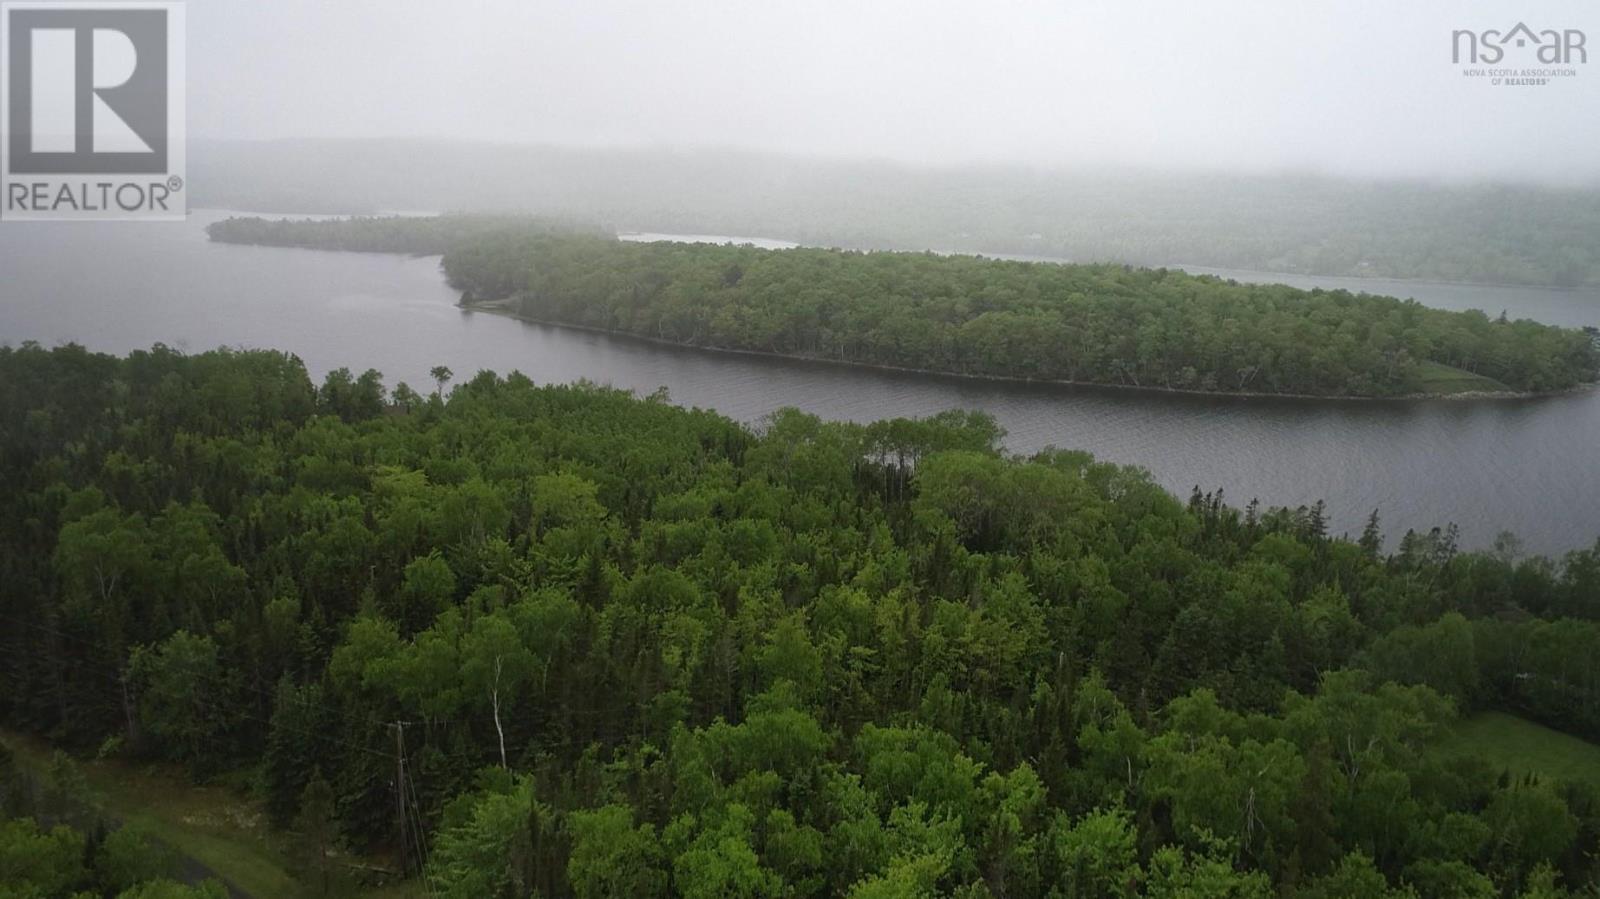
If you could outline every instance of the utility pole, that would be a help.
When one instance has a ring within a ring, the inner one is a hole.
[[[407,862],[407,821],[404,786],[405,766],[403,728],[407,722],[397,721],[389,725],[395,737],[397,772],[395,785],[397,800],[397,817],[400,876],[405,876],[409,870]]]

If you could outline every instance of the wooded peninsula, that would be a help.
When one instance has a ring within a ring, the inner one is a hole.
[[[523,219],[454,216],[437,218],[375,218],[307,222],[232,219],[210,226],[212,239],[238,243],[442,254],[450,284],[463,292],[463,303],[551,323],[599,329],[682,345],[972,376],[1213,393],[1362,397],[1544,393],[1570,389],[1600,379],[1600,351],[1584,332],[1471,312],[1440,311],[1390,297],[1237,282],[1166,269],[1028,262],[952,255],[620,241],[591,227]]]

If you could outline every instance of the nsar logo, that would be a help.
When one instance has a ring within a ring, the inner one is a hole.
[[[1494,28],[1481,31],[1459,30],[1452,32],[1453,62],[1458,63],[1496,65],[1506,60],[1508,48],[1519,50],[1531,49],[1533,60],[1546,65],[1563,65],[1587,62],[1586,35],[1582,30],[1572,29],[1535,31],[1520,21],[1516,26],[1503,32]]]

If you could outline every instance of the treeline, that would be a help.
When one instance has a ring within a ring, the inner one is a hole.
[[[472,300],[509,298],[519,313],[541,320],[607,329],[681,344],[973,375],[1214,392],[1379,397],[1432,393],[1440,364],[1470,374],[1465,383],[1478,390],[1552,391],[1592,381],[1600,368],[1600,355],[1584,333],[1525,321],[1492,320],[1479,312],[1446,312],[1386,297],[1233,282],[1169,270],[1102,265],[1070,266],[927,254],[861,253],[822,249],[764,250],[751,247],[624,242],[597,237],[506,233],[464,243],[444,256],[450,281]]]
[[[404,253],[414,255],[438,255],[467,242],[503,232],[533,233],[552,232],[605,234],[609,233],[574,219],[544,219],[527,216],[454,214],[438,216],[385,216],[308,219],[233,217],[207,225],[206,232],[211,240],[228,243],[359,252]]]
[[[1165,269],[1017,262],[977,257],[620,241],[599,234],[566,232],[559,224],[517,224],[493,218],[463,217],[463,234],[453,236],[449,219],[364,219],[312,222],[229,220],[210,227],[213,240],[397,251],[447,245],[443,266],[465,302],[508,301],[517,313],[545,321],[605,329],[686,345],[969,375],[1207,392],[1386,397],[1463,392],[1547,392],[1568,388],[1600,378],[1600,352],[1586,333],[1526,321],[1491,320],[1481,312],[1448,312],[1389,297],[1241,283]],[[265,230],[272,240],[251,239]]]
[[[196,183],[210,205],[243,209],[322,210],[414,209],[543,210],[611,222],[624,230],[763,236],[822,246],[1047,255],[1079,261],[1158,266],[1184,264],[1286,272],[1568,287],[1600,285],[1600,189],[1459,183],[1304,176],[1265,176],[985,166],[924,168],[885,162],[834,161],[739,151],[608,150],[430,141],[320,141],[212,143],[195,155]]]
[[[1238,509],[1199,491],[1184,504],[1139,472],[1064,450],[1008,459],[991,419],[962,413],[865,425],[832,424],[789,410],[753,430],[711,413],[588,386],[543,386],[486,372],[429,396],[340,370],[316,387],[296,358],[269,352],[178,353],[162,347],[121,358],[28,345],[0,355],[0,720],[66,746],[184,764],[199,778],[247,769],[273,820],[421,870],[437,895],[453,897],[1312,897],[1572,897],[1600,878],[1600,783],[1551,779],[1432,749],[1458,714],[1500,708],[1600,740],[1600,545],[1559,560],[1457,552],[1451,530],[1408,535],[1385,557],[1376,521],[1356,542],[1327,535],[1322,509]]]
[[[1387,297],[1234,282],[1172,270],[1018,262],[978,257],[618,241],[595,230],[576,232],[562,222],[476,216],[310,220],[231,219],[209,226],[212,239],[227,242],[391,252],[442,252],[452,285],[464,291],[463,303],[509,299],[518,313],[546,321],[599,328],[687,345],[970,375],[1206,392],[1381,397],[1467,392],[1543,392],[1565,389],[1600,378],[1600,352],[1587,334],[1526,321],[1492,320],[1480,312],[1447,312]]]

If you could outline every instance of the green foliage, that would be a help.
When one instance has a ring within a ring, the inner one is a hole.
[[[667,878],[662,849],[650,824],[634,827],[632,809],[622,805],[610,805],[590,811],[576,812],[567,819],[572,836],[572,848],[567,867],[567,876],[574,894],[580,899],[601,899],[612,896],[657,897],[665,894]]]
[[[158,880],[144,883],[118,894],[116,899],[227,899],[229,894],[226,888],[215,880],[207,880],[198,885],[187,885],[169,880]]]
[[[431,864],[426,875],[439,895],[453,899],[510,899],[525,896],[536,886],[537,845],[545,836],[543,824],[546,814],[534,798],[531,779],[519,778],[501,790],[490,790],[473,801],[459,802],[436,835]]]
[[[1538,865],[1552,863],[1566,852],[1578,835],[1578,822],[1559,795],[1545,784],[1534,782],[1522,782],[1496,790],[1483,816],[1490,829],[1493,854],[1506,871],[1512,872],[1518,882]]]
[[[1600,734],[1598,549],[1551,561],[1457,551],[1449,532],[1407,536],[1397,553],[1328,537],[1320,509],[1238,511],[1202,493],[1181,504],[1140,472],[1066,450],[1008,459],[993,421],[965,413],[858,426],[782,410],[754,430],[710,413],[588,386],[548,387],[483,373],[436,398],[370,415],[319,405],[304,370],[275,354],[135,354],[124,361],[27,345],[0,357],[0,721],[86,751],[109,745],[135,762],[172,760],[199,777],[245,768],[303,863],[305,885],[339,895],[338,846],[388,855],[445,896],[1263,897],[1269,895],[1543,896],[1596,881],[1600,794],[1570,765],[1535,780],[1456,734],[1456,716],[1506,708],[1577,737]],[[81,775],[62,756],[42,794],[0,783],[3,808],[47,824],[6,824],[5,851],[62,865],[6,865],[57,890],[170,890],[137,832],[95,836]],[[396,720],[406,757],[405,844],[396,825]],[[243,384],[238,406],[206,405]]]
[[[213,638],[179,630],[155,648],[138,647],[130,657],[131,679],[138,685],[140,719],[145,730],[166,756],[201,767],[228,759],[227,727],[234,713],[231,704],[234,693],[223,670],[217,646]]]
[[[1069,821],[1064,814],[1059,815],[1052,829],[1052,846],[1055,868],[1060,879],[1047,895],[1052,899],[1088,899],[1092,897],[1126,897],[1135,895],[1135,888],[1142,874],[1139,864],[1138,835],[1130,814],[1122,809],[1095,810],[1074,821]]]
[[[142,883],[170,877],[177,868],[177,855],[168,847],[156,841],[146,829],[129,823],[110,832],[99,847],[96,863],[100,882],[107,892],[117,893],[134,888]]]
[[[1106,265],[1063,265],[942,255],[627,242],[540,223],[483,216],[297,222],[232,219],[209,226],[213,240],[331,248],[445,253],[445,269],[466,302],[494,302],[536,319],[618,331],[673,343],[981,376],[1095,383],[1207,392],[1374,396],[1558,390],[1598,379],[1600,360],[1587,334],[1525,321],[1495,321],[1481,311],[1446,312],[1387,297],[1234,282],[1168,270]],[[378,401],[368,374],[357,383],[342,369],[323,386],[322,403],[345,417],[367,416]]]
[[[690,899],[753,899],[783,896],[784,888],[781,876],[761,866],[759,857],[751,844],[754,823],[751,811],[741,804],[733,803],[720,810],[718,822],[709,825],[686,815],[674,821],[664,835],[673,855],[673,884],[675,894]]]
[[[0,895],[9,899],[86,899],[91,896],[111,896],[144,899],[223,899],[228,895],[214,880],[195,887],[184,886],[169,879],[176,870],[176,855],[138,826],[119,827],[106,832],[103,824],[96,824],[92,835],[61,823],[47,830],[32,817],[0,820]]]
[[[1424,684],[1464,705],[1476,700],[1480,688],[1480,666],[1475,656],[1475,639],[1471,624],[1459,613],[1451,613],[1421,628],[1403,627],[1386,634],[1372,645],[1370,666],[1379,676],[1399,682]]]
[[[322,249],[358,252],[404,253],[414,255],[437,255],[476,238],[511,230],[576,230],[584,227],[576,221],[547,220],[518,216],[459,215],[408,217],[387,216],[328,219],[270,219],[259,217],[233,217],[207,226],[207,233],[211,240],[227,243]]]
[[[1374,899],[1415,899],[1416,893],[1409,889],[1392,889],[1381,872],[1376,869],[1370,859],[1358,853],[1353,853],[1345,857],[1334,871],[1316,879],[1300,894],[1309,899],[1342,899],[1346,897],[1370,897]]]
[[[1153,899],[1268,899],[1272,896],[1271,881],[1262,873],[1238,873],[1226,860],[1232,853],[1224,841],[1206,840],[1208,848],[1204,852],[1192,854],[1176,847],[1167,847],[1154,852],[1149,864],[1148,883],[1144,895]]]
[[[1600,356],[1586,333],[1524,321],[1496,322],[1481,312],[1446,312],[1382,296],[1240,283],[1173,271],[1105,265],[1059,265],[957,256],[628,242],[594,236],[509,230],[464,243],[444,256],[451,283],[476,301],[492,301],[533,319],[629,333],[670,343],[978,376],[1094,383],[1203,392],[1375,396],[1507,390],[1550,392],[1600,378]]]
[[[336,848],[339,838],[334,791],[318,770],[314,770],[300,798],[299,809],[294,822],[297,833],[315,872],[314,882],[320,895],[327,895],[330,887],[329,866],[329,854]]]
[[[64,825],[45,830],[30,817],[0,823],[0,891],[0,895],[15,896],[25,899],[65,896],[89,881],[88,871],[84,867],[85,844],[83,835]]]

